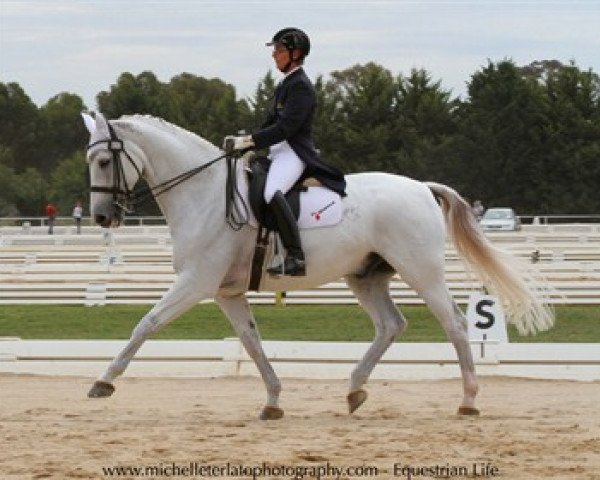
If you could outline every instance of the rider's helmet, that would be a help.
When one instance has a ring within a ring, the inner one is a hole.
[[[296,49],[300,50],[303,58],[309,55],[310,49],[310,40],[307,34],[298,28],[289,27],[282,29],[275,34],[272,40],[265,45],[272,46],[276,44],[280,44],[287,48],[290,52]]]

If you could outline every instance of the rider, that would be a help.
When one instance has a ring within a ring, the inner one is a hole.
[[[316,103],[314,87],[302,68],[304,61],[310,50],[310,41],[308,36],[299,28],[284,28],[275,34],[267,46],[273,46],[273,57],[277,68],[284,74],[284,78],[277,86],[274,93],[274,103],[261,129],[251,135],[225,137],[225,143],[231,142],[234,150],[260,149],[269,147],[269,156],[272,161],[267,178],[264,197],[275,217],[280,235],[287,252],[284,263],[268,269],[272,275],[284,275],[301,276],[305,275],[305,261],[296,220],[284,195],[302,178],[315,177],[325,186],[344,196],[346,183],[342,172],[322,161],[314,145],[312,134],[312,125]]]

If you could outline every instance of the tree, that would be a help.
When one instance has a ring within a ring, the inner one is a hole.
[[[224,135],[232,134],[247,126],[250,120],[250,109],[245,101],[236,99],[236,92],[234,87],[225,83],[218,79],[206,79],[186,72],[172,78],[168,86],[169,97],[171,102],[173,115],[170,119],[178,125],[191,131],[220,146]]]
[[[0,216],[16,216],[20,213],[16,204],[16,191],[17,177],[13,169],[0,161]],[[0,151],[0,160],[2,157]]]
[[[14,179],[14,198],[15,204],[20,215],[29,216],[36,216],[43,215],[46,201],[47,201],[48,183],[44,176],[36,168],[28,167],[22,172],[16,175]]]
[[[0,144],[5,152],[10,149],[10,155],[3,155],[2,161],[12,161],[9,166],[21,171],[30,166],[36,165],[38,158],[38,147],[40,140],[38,133],[40,129],[38,111],[36,106],[17,83],[0,84]]]
[[[600,78],[592,70],[582,71],[572,62],[566,65],[554,60],[542,60],[520,67],[510,60],[492,62],[472,74],[465,100],[453,99],[428,72],[415,68],[408,76],[395,75],[378,64],[369,63],[334,72],[328,81],[321,76],[316,79],[315,141],[325,160],[348,172],[380,170],[448,183],[471,198],[480,198],[489,206],[512,206],[520,213],[596,213],[600,208],[597,186],[600,182]],[[86,169],[83,158],[88,137],[78,114],[85,107],[79,96],[62,92],[38,109],[17,83],[0,84],[0,214],[40,215],[47,200],[57,201],[62,212],[69,212],[76,199],[87,201]],[[100,108],[109,118],[138,113],[158,116],[192,131],[219,145],[224,135],[261,125],[271,104],[276,83],[270,70],[259,82],[253,98],[238,100],[234,87],[218,79],[208,79],[188,73],[179,74],[164,84],[151,72],[121,74],[113,86],[97,95]],[[157,214],[156,204],[140,205],[139,214]]]
[[[522,76],[513,61],[505,60],[496,64],[489,62],[488,66],[474,74],[468,87],[469,99],[460,106],[460,138],[456,144],[458,161],[453,177],[458,181],[454,184],[473,198],[481,198],[489,205],[512,206],[521,212],[530,210],[541,202],[540,194],[547,166],[544,161],[547,142],[548,109],[543,90],[535,81]]]
[[[395,143],[392,137],[390,127],[392,119],[396,88],[393,77],[388,70],[374,63],[363,64],[341,71],[336,71],[331,74],[332,78],[325,87],[318,85],[318,97],[325,102],[321,112],[317,117],[317,128],[319,144],[328,158],[348,172],[370,170],[381,170],[394,171],[392,151]],[[321,129],[328,133],[324,135]]]
[[[549,194],[545,205],[546,211],[558,211],[562,213],[588,213],[597,212],[600,207],[600,199],[596,193],[600,179],[600,78],[591,71],[583,72],[572,63],[567,66],[563,65],[544,72],[543,79],[549,106],[548,147],[547,160],[548,164],[547,181]]]
[[[70,215],[73,207],[76,201],[81,201],[85,211],[88,211],[89,184],[88,181],[88,167],[85,160],[85,154],[82,150],[62,160],[56,167],[51,175],[48,190],[48,197],[55,202],[59,210],[64,215]]]
[[[132,114],[148,114],[164,118],[169,117],[171,112],[165,87],[152,72],[145,71],[136,76],[128,72],[122,73],[119,77],[116,84],[111,86],[110,90],[100,92],[97,96],[97,101],[100,111],[108,118],[118,118],[123,115]]]
[[[450,93],[441,89],[441,82],[432,82],[430,74],[423,70],[412,70],[410,77],[394,76],[386,69],[374,63],[369,63],[338,72],[332,72],[332,81],[326,82],[319,76],[315,85],[318,103],[315,125],[315,135],[327,158],[348,172],[371,170],[380,170],[423,178],[430,178],[440,169],[434,161],[447,136],[456,130],[453,117],[455,101],[450,100]],[[436,169],[431,171],[432,164]]]
[[[162,118],[200,135],[213,143],[220,144],[224,135],[234,133],[248,123],[250,111],[246,102],[242,100],[237,100],[235,88],[217,79],[207,79],[188,73],[183,73],[172,78],[168,84],[161,83],[152,72],[143,72],[137,76],[124,72],[108,92],[104,91],[97,96],[99,108],[109,118],[115,118],[129,114],[147,114]]]
[[[398,172],[420,179],[434,179],[441,180],[446,179],[448,150],[449,142],[457,129],[454,112],[458,104],[457,100],[452,100],[449,92],[442,89],[441,81],[433,82],[430,74],[424,70],[413,69],[408,77],[397,77],[398,90],[394,108],[392,136],[397,143],[394,147],[397,151],[396,160]]]
[[[272,106],[272,102],[274,97],[275,86],[275,82],[271,69],[268,72],[259,83],[255,91],[253,98],[249,100],[249,106],[251,110],[251,119],[252,127],[257,128],[264,122]]]
[[[41,145],[44,161],[35,166],[45,175],[49,175],[61,160],[72,155],[76,152],[84,149],[89,135],[82,122],[80,114],[85,108],[82,99],[77,95],[66,93],[61,93],[48,101],[39,111],[41,128]]]

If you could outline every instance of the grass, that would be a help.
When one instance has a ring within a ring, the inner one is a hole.
[[[139,320],[150,309],[150,305],[113,305],[101,307],[32,305],[26,306],[2,306],[0,308],[0,336],[13,336],[25,339],[126,339]],[[340,341],[369,341],[373,338],[374,330],[371,322],[365,312],[358,306],[254,306],[253,310],[263,339],[273,340]],[[591,343],[600,342],[600,306],[569,306],[556,308],[557,322],[553,329],[534,336],[522,337],[509,325],[510,342],[548,342]],[[230,324],[215,304],[199,305],[180,317],[154,337],[160,339],[219,339],[235,336]],[[400,341],[413,342],[447,342],[444,332],[428,310],[423,306],[402,307],[402,311],[409,322],[408,328],[402,336]]]

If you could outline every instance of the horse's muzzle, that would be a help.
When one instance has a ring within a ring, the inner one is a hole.
[[[93,206],[93,214],[95,223],[103,228],[118,227],[122,221],[122,213],[120,209],[116,207],[112,199],[99,202]]]
[[[104,228],[117,227],[121,224],[122,218],[119,216],[115,216],[111,217],[103,215],[95,215],[94,218],[96,224]]]

